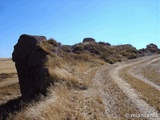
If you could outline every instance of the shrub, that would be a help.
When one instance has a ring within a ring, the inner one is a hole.
[[[88,54],[74,54],[72,57],[76,60],[91,61],[92,60],[90,55]]]
[[[84,51],[84,46],[82,45],[75,45],[73,48],[73,52],[76,53],[82,53],[80,52]]]
[[[115,55],[113,55],[108,53],[104,53],[101,55],[101,59],[102,59],[106,62],[112,64],[114,64],[116,62],[121,61],[120,58],[119,58]]]
[[[68,46],[64,46],[63,45],[62,50],[69,53],[72,52],[71,48]]]
[[[103,45],[111,46],[111,44],[109,43],[100,41],[98,44]]]
[[[133,59],[138,57],[138,55],[134,53],[130,52],[123,52],[122,55],[126,57],[128,59]]]
[[[47,43],[52,45],[55,46],[59,46],[60,44],[61,43],[57,43],[56,40],[55,40],[52,38],[51,38],[45,42],[47,42]]]
[[[97,48],[93,47],[92,46],[89,50],[90,52],[96,54],[100,54],[100,52]]]

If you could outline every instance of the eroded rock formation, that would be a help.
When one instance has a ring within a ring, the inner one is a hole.
[[[95,42],[95,39],[91,38],[85,38],[84,37],[83,42]]]
[[[158,46],[152,43],[146,46],[146,50],[151,51],[149,52],[155,53],[159,51],[158,47],[156,47]]]
[[[46,37],[42,36],[33,36],[24,34],[20,36],[20,37],[17,44],[14,46],[14,50],[12,54],[12,59],[15,63],[19,79],[19,83],[22,96],[22,97],[26,97],[29,98],[39,94],[40,93],[45,94],[48,83],[48,79],[46,74],[48,74],[47,69],[44,65],[46,58],[46,53],[42,50],[38,48],[38,45],[42,42],[46,40]]]

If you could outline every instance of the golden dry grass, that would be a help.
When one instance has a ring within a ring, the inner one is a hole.
[[[104,116],[105,108],[104,110],[104,105],[102,101],[102,98],[97,95],[93,96],[85,97],[84,95],[84,91],[77,91],[73,89],[70,89],[60,83],[57,83],[53,88],[53,85],[50,89],[50,92],[48,93],[48,97],[44,98],[43,96],[41,99],[42,100],[37,103],[37,102],[30,103],[29,106],[25,108],[15,116],[13,116],[11,115],[8,119],[14,118],[14,120],[32,120],[30,119],[39,120],[69,120],[77,120],[75,119],[81,120],[100,119],[105,119],[107,120],[106,116]]]

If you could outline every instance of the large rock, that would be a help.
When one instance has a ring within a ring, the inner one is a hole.
[[[84,37],[83,42],[95,42],[95,39],[91,38],[85,38]]]
[[[39,49],[38,46],[40,43],[46,40],[46,37],[42,36],[34,36],[22,34],[20,37],[17,44],[14,46],[14,50],[12,54],[12,59],[15,63],[16,68],[18,73],[20,89],[22,94],[22,97],[29,97],[29,98],[39,94],[39,93],[44,94],[45,94],[48,83],[48,79],[47,77],[48,71],[46,67],[45,68],[44,63],[46,59],[46,53],[42,50]]]
[[[158,49],[157,45],[156,45],[152,43],[148,45],[147,44],[146,49],[153,53],[155,53],[159,50]]]
[[[146,46],[148,50],[149,49],[153,49],[151,48],[158,49],[157,45],[156,45],[152,43]]]

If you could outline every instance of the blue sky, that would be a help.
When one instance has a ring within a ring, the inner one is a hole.
[[[92,37],[96,39],[96,41],[103,41],[108,42],[113,45],[126,44],[131,44],[138,49],[143,48],[150,43],[156,43],[160,49],[160,0],[0,0],[0,57],[11,57],[13,47],[17,42],[18,39],[21,34],[42,35],[46,36],[48,38],[53,38],[65,45],[72,45],[80,42],[86,37]]]

